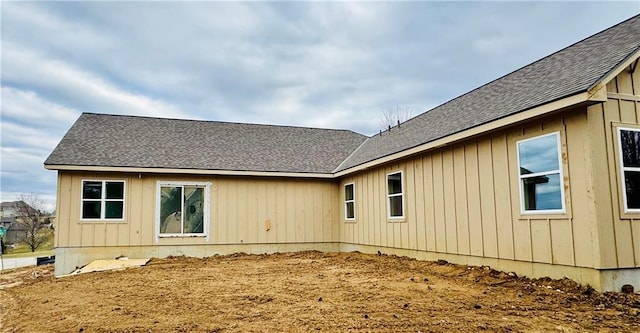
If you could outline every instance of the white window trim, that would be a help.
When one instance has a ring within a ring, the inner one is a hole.
[[[82,179],[80,183],[80,221],[91,222],[101,221],[114,222],[120,222],[125,221],[126,213],[126,181],[122,179]],[[102,182],[101,199],[83,199],[84,191],[84,182]],[[101,218],[83,218],[84,201],[101,201]],[[106,199],[106,182],[123,182],[123,199]],[[123,207],[122,218],[105,218],[106,206],[107,201],[123,201]]]
[[[352,185],[353,191],[352,200],[348,200],[346,199],[346,195],[345,193],[344,206],[345,210],[344,217],[346,221],[350,221],[351,222],[356,220],[356,211],[355,207],[356,193],[356,187],[355,182],[351,182],[351,183],[344,184],[344,188],[346,191],[347,186]],[[351,218],[348,217],[347,214],[348,211],[347,206],[348,203],[352,203],[354,208],[354,216]]]
[[[404,181],[404,175],[402,170],[398,170],[388,173],[387,173],[385,181],[386,183],[386,194],[387,218],[390,220],[405,220],[405,209],[404,188],[405,190]],[[389,194],[389,175],[394,175],[400,173],[401,192],[396,194]],[[396,197],[400,196],[402,200],[402,216],[391,216],[390,197]]]
[[[560,137],[560,131],[537,136],[517,141],[516,144],[517,166],[517,170],[519,187],[520,209],[522,215],[558,214],[565,214],[566,212],[563,169],[562,148]],[[561,201],[562,209],[534,210],[526,210],[524,200],[522,179],[534,177],[542,175],[549,175],[552,174],[558,174],[560,181]],[[556,140],[558,159],[558,165],[559,169],[555,170],[550,170],[543,172],[533,173],[525,175],[520,174],[521,163],[520,158],[520,143],[536,140],[548,136],[556,136]]]
[[[623,204],[624,213],[640,213],[640,209],[628,208],[627,203],[627,194],[626,183],[624,173],[625,171],[640,172],[640,167],[625,167],[624,164],[621,135],[621,131],[627,131],[640,132],[640,129],[636,128],[622,127],[617,127],[617,134],[618,150],[620,170],[621,188]]]
[[[200,237],[204,237],[207,242],[209,241],[210,237],[210,211],[209,213],[210,202],[211,182],[198,182],[166,181],[158,181],[156,188],[155,226],[156,232],[156,243],[158,243],[160,238],[177,238]],[[203,228],[203,233],[190,233],[186,234],[182,233],[178,234],[164,234],[160,232],[160,215],[161,193],[161,186],[197,186],[204,187]]]

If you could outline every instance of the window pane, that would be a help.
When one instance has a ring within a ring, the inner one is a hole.
[[[402,207],[402,196],[395,196],[389,198],[389,202],[390,216],[393,217],[399,217],[403,216]]]
[[[124,183],[122,182],[106,182],[106,198],[109,199],[123,199],[124,197]]]
[[[102,182],[98,182],[86,181],[84,182],[83,183],[83,199],[101,199],[102,195]]]
[[[395,173],[397,174],[392,174],[388,175],[388,194],[395,194],[402,193],[402,188],[401,173]]]
[[[184,198],[185,202],[184,207],[185,210],[184,215],[185,219],[184,220],[183,233],[203,233],[203,211],[204,205],[203,201],[204,195],[204,189],[193,186],[184,186]]]
[[[182,228],[182,214],[181,210],[182,200],[182,187],[161,187],[160,219],[160,233],[180,233]]]
[[[83,201],[83,205],[82,218],[87,219],[97,219],[101,218],[101,202],[99,201]]]
[[[534,210],[558,210],[562,209],[562,200],[560,178],[559,174],[551,174],[547,175],[527,178],[522,179],[523,185],[523,197],[525,210],[529,211]]]
[[[346,203],[346,218],[351,219],[355,217],[354,207],[354,203],[353,202],[350,202]]]
[[[124,203],[121,201],[109,201],[105,203],[105,218],[108,219],[122,219],[123,217],[123,207]]]
[[[345,200],[353,200],[354,198],[354,188],[353,184],[350,184],[345,186]]]
[[[623,163],[625,167],[640,167],[640,132],[638,131],[620,130],[620,139],[622,147]]]
[[[626,171],[624,173],[625,181],[627,209],[640,209],[640,172]]]
[[[549,135],[546,136],[518,143],[519,152],[520,170],[521,175],[555,170],[559,170],[557,139],[557,135]]]

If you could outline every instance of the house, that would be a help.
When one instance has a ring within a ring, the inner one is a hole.
[[[461,264],[483,265],[532,277],[567,277],[602,290],[619,290],[624,283],[640,288],[640,72],[637,68],[640,56],[640,15],[628,20],[552,54],[370,138],[351,131],[151,118],[83,113],[45,162],[45,168],[58,171],[56,250],[56,275],[64,274],[95,259],[178,255],[207,256],[218,253],[296,251],[301,250],[381,252],[431,260],[442,259]]]
[[[0,226],[4,227],[6,231],[3,241],[7,244],[16,244],[24,240],[28,233],[28,229],[24,224],[19,222],[21,211],[19,207],[27,207],[30,209],[34,209],[23,201],[14,201],[12,202],[0,202]]]

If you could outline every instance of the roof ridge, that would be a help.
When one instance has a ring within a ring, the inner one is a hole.
[[[108,113],[82,112],[82,115],[91,115],[107,117],[122,117],[137,118],[172,121],[193,122],[207,123],[230,124],[249,126],[278,127],[276,128],[289,128],[310,129],[314,130],[337,131],[351,132],[355,134],[367,137],[366,135],[356,132],[350,129],[339,129],[315,127],[306,126],[286,125],[269,124],[259,123],[236,122],[232,121],[209,120],[199,119],[192,119],[176,118],[162,117],[138,115],[112,114]]]
[[[351,152],[338,166],[332,171],[334,174],[341,170],[341,168],[353,155],[357,153],[359,149],[365,145],[371,138],[372,137],[367,137],[366,139],[362,141],[358,147]]]

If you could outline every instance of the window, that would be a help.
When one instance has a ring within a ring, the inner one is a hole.
[[[388,212],[388,216],[390,219],[403,218],[404,216],[403,196],[402,173],[401,171],[390,174],[387,175]]]
[[[564,190],[561,166],[560,145],[560,138],[559,133],[553,133],[524,140],[518,141],[517,145],[518,157],[520,191],[521,201],[521,211],[525,213],[564,213]]]
[[[623,192],[624,212],[640,212],[640,130],[627,128],[618,128],[619,142],[619,153],[621,160],[621,172],[623,188]]]
[[[81,217],[84,220],[124,220],[124,203],[125,181],[97,180],[82,180],[82,194]]]
[[[209,215],[208,213],[209,183],[202,183],[184,182],[180,183],[170,182],[159,182],[158,187],[157,221],[160,236],[207,236]]]
[[[345,219],[348,220],[355,220],[355,203],[354,190],[355,184],[351,183],[344,186],[345,190]]]

